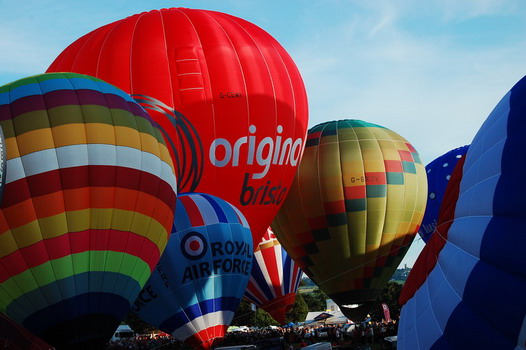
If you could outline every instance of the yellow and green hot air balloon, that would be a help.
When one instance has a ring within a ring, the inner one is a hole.
[[[309,130],[305,151],[297,174],[286,201],[272,224],[276,235],[287,251],[309,277],[340,306],[347,317],[358,322],[365,316],[398,266],[419,228],[425,209],[427,190],[425,169],[416,151],[408,141],[396,133],[384,127],[359,120],[341,120],[320,124]]]

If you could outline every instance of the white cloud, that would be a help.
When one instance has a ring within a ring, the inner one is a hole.
[[[515,14],[523,5],[523,0],[510,0],[506,1],[498,0],[433,0],[429,1],[413,0],[377,0],[373,1],[353,0],[346,0],[342,1],[336,1],[336,3],[345,4],[351,4],[357,8],[364,8],[372,15],[384,17],[389,14],[392,18],[399,18],[408,15],[416,14],[421,15],[431,15],[435,17],[440,17],[444,22],[453,21],[459,21],[487,15],[508,14]]]
[[[372,37],[377,33],[391,24],[392,24],[394,20],[394,16],[391,14],[387,14],[381,18],[373,28],[369,31],[368,36],[368,37]]]
[[[460,46],[458,38],[442,34],[431,38],[406,32],[399,25],[399,18],[404,11],[379,8],[380,16],[364,17],[362,13],[344,23],[335,25],[318,34],[318,38],[292,50],[304,78],[309,96],[311,116],[310,127],[323,121],[344,118],[362,119],[384,125],[400,133],[414,144],[428,162],[450,149],[469,143],[493,107],[513,84],[525,74],[526,37],[508,47],[482,46],[476,49]]]
[[[444,21],[458,20],[486,15],[505,14],[515,13],[521,4],[520,0],[505,1],[497,0],[465,0],[461,1],[455,0],[435,0],[433,4],[442,10]]]

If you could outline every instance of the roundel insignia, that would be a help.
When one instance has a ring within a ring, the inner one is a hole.
[[[185,235],[181,241],[181,250],[184,256],[188,259],[192,260],[196,260],[202,258],[206,254],[207,250],[207,242],[204,236],[197,232],[190,232]]]

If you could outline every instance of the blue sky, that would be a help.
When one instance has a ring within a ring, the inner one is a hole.
[[[293,57],[301,72],[309,95],[310,126],[329,120],[348,118],[361,119],[388,127],[408,139],[420,153],[426,164],[451,149],[470,143],[478,129],[499,100],[526,72],[526,2],[519,0],[376,0],[372,1],[358,0],[209,0],[149,1],[121,0],[101,1],[0,0],[0,85],[31,75],[43,73],[56,56],[68,45],[82,35],[100,26],[139,12],[168,7],[185,7],[215,10],[241,17],[258,25],[275,37]],[[411,266],[424,243],[416,240],[403,262]]]

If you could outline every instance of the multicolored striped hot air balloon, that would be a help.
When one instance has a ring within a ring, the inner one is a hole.
[[[0,87],[0,124],[5,135],[7,155],[6,184],[0,214],[0,310],[33,333],[57,348],[101,348],[110,338],[150,275],[166,245],[173,220],[176,197],[176,183],[172,161],[161,134],[145,111],[124,92],[96,78],[70,73],[36,75]]]
[[[290,192],[282,208],[272,224],[275,234],[287,251],[309,277],[340,306],[347,317],[355,321],[362,320],[398,266],[418,230],[425,208],[427,189],[425,171],[418,154],[411,144],[401,136],[385,127],[357,120],[341,120],[321,124],[312,128],[309,132],[304,156]]]
[[[285,314],[294,305],[296,293],[298,289],[301,278],[302,272],[298,265],[294,262],[281,245],[275,236],[270,226],[255,250],[251,274],[245,295],[247,299],[270,314],[275,320],[281,324],[285,324]]]
[[[526,187],[521,184],[526,177],[526,165],[524,153],[526,146],[526,77],[524,77],[504,96],[491,113],[474,138],[466,155],[464,164],[456,177],[460,182],[456,191],[458,195],[452,209],[435,231],[415,265],[415,287],[406,291],[398,331],[398,349],[524,349],[526,345],[526,234]],[[429,254],[431,259],[420,259],[425,254]]]
[[[250,275],[253,253],[252,238],[248,223],[239,210],[222,199],[208,194],[186,193],[178,197],[173,229],[166,249],[150,279],[144,287],[132,308],[143,320],[196,348],[207,349],[213,345],[215,339],[223,337],[243,296]]]

